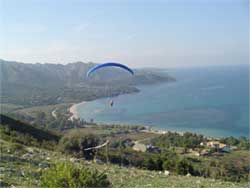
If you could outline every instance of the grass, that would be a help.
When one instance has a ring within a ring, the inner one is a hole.
[[[95,163],[83,160],[76,160],[70,156],[62,155],[61,153],[33,147],[28,147],[24,146],[14,150],[12,149],[15,145],[6,141],[0,140],[1,157],[0,166],[1,175],[0,178],[1,183],[9,186],[36,187],[40,185],[40,181],[39,179],[44,169],[46,169],[52,164],[59,160],[63,160],[74,161],[75,165],[82,165],[97,169],[101,172],[105,171],[114,188],[146,187],[159,188],[165,187],[178,188],[210,188],[214,187],[219,188],[243,188],[248,187],[247,183],[237,183],[227,182],[219,180],[207,179],[199,177],[175,176],[173,175],[167,176],[158,172],[154,171],[141,170],[133,168],[120,167],[116,165],[96,164]]]
[[[142,132],[138,132],[131,130],[130,130],[126,127],[121,127],[123,126],[117,127],[108,127],[104,125],[103,126],[101,125],[95,126],[97,125],[92,125],[88,127],[71,129],[63,131],[64,134],[71,134],[75,133],[84,134],[106,135],[108,140],[109,139],[114,140],[114,141],[119,140],[131,139],[132,140],[141,140],[150,139],[158,136],[157,134],[151,133]],[[128,132],[125,131],[129,131],[129,135]]]
[[[122,135],[126,138],[128,138],[134,140],[144,140],[153,138],[158,136],[157,134],[153,133],[139,132],[135,133],[125,135]]]
[[[207,179],[199,177],[172,176],[167,176],[163,174],[159,174],[159,172],[148,171],[144,170],[140,170],[132,168],[121,168],[117,166],[112,166],[106,171],[112,181],[114,187],[134,188],[135,187],[150,187],[154,188],[158,187],[159,188],[163,187],[182,188],[202,188],[200,187],[207,188],[211,188],[213,187],[220,188],[224,187],[229,188],[238,187],[236,188],[245,187],[247,186],[243,184],[237,184],[229,182],[225,182],[211,179]],[[98,169],[102,168],[97,166]]]
[[[16,110],[21,109],[24,107],[20,105],[8,104],[7,103],[3,104],[1,102],[0,106],[0,110],[1,114],[5,114]]]
[[[48,118],[49,117],[53,115],[51,114],[55,109],[56,111],[56,113],[64,114],[66,113],[68,108],[73,104],[69,103],[61,103],[63,104],[51,105],[37,106],[33,107],[25,108],[17,110],[15,110],[15,113],[17,113],[21,114],[35,118],[38,112],[44,112]]]
[[[48,141],[58,141],[60,137],[56,134],[51,132],[46,131],[42,129],[37,128],[29,124],[10,118],[7,116],[0,114],[1,123],[0,124],[0,136],[2,136],[6,138],[9,137],[9,139],[13,140],[13,138],[12,137],[21,139],[20,140],[20,142],[23,141],[29,142],[33,139],[34,139],[41,143],[41,142]]]
[[[79,128],[67,130],[63,131],[64,134],[73,134],[75,133],[83,135],[93,134],[96,135],[107,135],[113,132],[119,130],[114,128],[110,129],[112,128],[103,128],[99,126],[99,127],[92,126],[94,127]]]

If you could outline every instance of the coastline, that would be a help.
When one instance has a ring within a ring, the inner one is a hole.
[[[181,131],[158,128],[159,127],[155,127],[144,125],[140,125],[146,128],[140,132],[151,133],[160,135],[164,135],[170,132],[174,133],[173,132],[177,133],[182,136],[185,134],[183,133],[189,132],[197,134],[200,134],[204,136],[210,140],[213,139],[219,139],[224,136],[219,137],[221,136],[206,135],[201,133],[198,133],[194,131]],[[69,120],[78,119],[80,119],[80,117],[79,113],[77,109],[78,106],[87,103],[87,101],[83,101],[79,103],[76,103],[72,104],[68,110],[70,112],[71,116],[70,115]],[[99,125],[103,124],[108,125],[108,124],[112,124],[114,123],[110,123],[106,122],[106,123],[103,122]],[[123,125],[130,125],[133,126],[133,124],[123,124]],[[121,123],[117,125],[122,125]]]
[[[129,94],[123,97],[119,97],[120,102],[119,109],[124,109],[128,111],[127,115],[125,114],[118,114],[123,112],[113,110],[104,114],[98,113],[91,115],[91,111],[88,110],[89,106],[93,110],[101,108],[100,103],[96,102],[93,107],[90,100],[89,105],[79,106],[77,108],[80,116],[86,111],[85,119],[89,120],[92,116],[95,123],[100,124],[143,125],[152,127],[154,133],[163,134],[167,132],[168,130],[172,132],[190,132],[204,135],[207,137],[214,137],[219,138],[232,136],[237,137],[243,136],[247,137],[248,129],[247,127],[248,123],[247,111],[245,114],[246,104],[240,102],[247,100],[247,95],[239,93],[240,100],[236,96],[233,111],[226,105],[235,95],[226,91],[237,88],[237,84],[230,86],[227,81],[229,76],[227,74],[218,77],[222,82],[223,88],[218,88],[217,76],[216,78],[217,72],[213,73],[212,75],[216,74],[211,81],[211,83],[207,81],[207,77],[210,78],[211,74],[204,71],[204,78],[201,76],[197,78],[191,73],[176,72],[171,74],[176,77],[180,75],[180,80],[190,74],[189,82],[182,82],[171,84],[164,83],[160,85],[139,86],[140,92],[135,94]],[[204,88],[212,88],[209,86],[214,86],[219,89],[219,93],[215,90],[204,91]],[[158,95],[150,103],[149,97],[153,96]],[[241,116],[240,120],[235,116],[235,113]],[[141,114],[145,115],[139,118],[136,114]],[[146,114],[154,114],[150,116],[146,116]],[[159,105],[161,109],[157,110]],[[199,85],[195,85],[196,81]],[[99,98],[93,101],[102,99]],[[161,112],[159,115],[157,111]],[[188,93],[189,89],[191,93]]]
[[[71,115],[69,118],[69,120],[78,119],[80,119],[79,112],[77,111],[77,107],[80,105],[82,105],[86,103],[86,101],[84,101],[80,103],[76,103],[72,105],[69,109],[69,111]]]
[[[170,132],[174,133],[173,132],[177,133],[182,136],[184,135],[184,133],[188,132],[196,134],[200,134],[204,136],[209,139],[218,139],[226,136],[208,135],[207,135],[203,133],[199,133],[195,131],[184,131],[172,130],[165,128],[160,128],[155,126],[139,125],[145,127],[145,129],[140,132],[151,133],[161,135],[168,134],[166,133]],[[83,101],[79,103],[74,103],[68,108],[69,114],[70,112],[70,116],[68,119],[72,121],[75,119],[81,119],[80,115],[77,109],[79,105],[83,105],[89,101]],[[125,125],[130,126],[137,125],[139,124],[116,123],[108,122],[107,122],[100,122],[97,124],[102,125],[102,124],[106,125],[113,124],[122,125],[120,126]]]

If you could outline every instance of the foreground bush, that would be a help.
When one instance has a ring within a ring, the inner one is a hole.
[[[109,187],[110,183],[107,177],[104,173],[100,173],[96,170],[92,170],[85,168],[81,166],[75,166],[74,164],[67,162],[61,162],[56,164],[48,170],[44,171],[42,176],[41,179],[42,183],[42,187],[53,188],[57,187],[70,188],[78,188],[97,187]]]

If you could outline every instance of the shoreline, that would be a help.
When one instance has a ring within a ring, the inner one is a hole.
[[[188,132],[200,135],[202,135],[209,139],[217,139],[225,137],[228,137],[226,136],[219,136],[207,135],[203,133],[201,133],[194,131],[180,131],[161,128],[156,127],[152,126],[144,125],[138,125],[144,127],[145,129],[140,132],[144,132],[151,133],[161,135],[167,134],[169,132],[174,132],[182,136],[184,135],[184,133]],[[81,119],[81,118],[77,109],[77,108],[79,105],[83,105],[89,101],[83,101],[79,103],[74,103],[70,106],[68,110],[71,115],[68,119],[72,121],[74,119]],[[106,125],[113,124],[121,126],[125,125],[128,126],[138,126],[135,124],[118,123],[106,122],[97,122],[97,124],[102,125]]]
[[[86,103],[86,101],[83,101],[79,103],[76,103],[72,105],[71,106],[68,111],[70,112],[71,116],[70,115],[69,120],[78,119],[80,119],[79,113],[77,109],[77,106],[82,105]]]
[[[71,114],[69,118],[68,119],[72,121],[74,119],[81,119],[79,115],[79,112],[77,110],[77,106],[84,104],[88,102],[89,102],[100,99],[104,98],[108,98],[107,95],[106,97],[102,97],[94,99],[90,101],[83,101],[79,103],[74,103],[68,108],[68,112]],[[162,81],[158,83],[157,84],[169,83],[177,81],[175,79],[173,80]],[[117,96],[122,95],[132,94],[135,93],[140,92],[140,90],[139,90],[136,92],[132,91],[132,92],[120,94]],[[141,86],[146,85],[152,85],[150,84],[140,84]],[[164,130],[163,132],[165,132]]]
[[[169,132],[174,132],[182,136],[187,132],[195,134],[202,135],[207,138],[210,139],[218,139],[227,137],[229,136],[221,135],[222,136],[214,135],[210,135],[212,134],[207,135],[207,134],[194,131],[195,130],[189,131],[182,131],[160,128],[152,126],[145,125],[141,124],[142,125],[136,124],[117,123],[107,122],[97,122],[97,124],[102,125],[106,125],[113,124],[121,126],[125,125],[128,126],[137,126],[137,125],[147,128],[144,130],[142,130],[142,132],[155,133],[153,134],[163,135],[168,133]],[[81,118],[77,109],[77,108],[79,105],[83,105],[90,101],[83,101],[79,103],[73,103],[68,109],[68,110],[70,114],[70,117],[67,119],[72,121],[75,119],[81,119]],[[232,137],[236,137],[237,139],[237,135]]]

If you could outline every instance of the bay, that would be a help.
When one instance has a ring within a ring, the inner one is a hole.
[[[85,103],[81,105],[77,105],[77,110],[80,117],[88,121],[91,119],[98,123],[114,123],[134,125],[147,125],[158,129],[182,132],[186,131],[204,134],[203,135],[220,137],[229,136],[249,136],[249,65],[239,65],[237,66],[217,66],[211,67],[168,69],[166,73],[176,78],[177,82],[139,86],[140,92],[131,94],[123,95],[113,98],[115,105],[111,108],[109,105],[110,98],[105,98]]]

